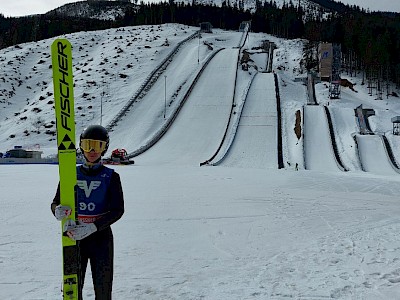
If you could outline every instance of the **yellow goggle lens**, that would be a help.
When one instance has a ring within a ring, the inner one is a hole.
[[[104,151],[106,147],[106,143],[105,141],[86,139],[82,139],[80,143],[80,146],[83,151],[88,152],[92,151],[93,150],[95,152],[100,153]]]

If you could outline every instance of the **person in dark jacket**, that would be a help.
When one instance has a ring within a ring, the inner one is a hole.
[[[77,168],[77,189],[78,223],[65,229],[68,236],[79,242],[81,272],[79,286],[81,296],[87,266],[89,259],[96,300],[109,300],[112,296],[113,266],[114,246],[111,225],[121,218],[124,212],[124,198],[119,174],[101,164],[101,158],[108,149],[109,137],[107,130],[99,125],[90,125],[80,134],[80,148],[85,158],[85,163]],[[56,194],[51,205],[51,209],[57,220],[61,220],[71,215],[71,207],[60,205],[60,191],[58,186]]]

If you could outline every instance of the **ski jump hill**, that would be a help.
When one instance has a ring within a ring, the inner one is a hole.
[[[312,105],[304,106],[304,151],[305,165],[306,169],[321,171],[349,171],[351,169],[344,165],[342,161],[341,156],[345,150],[339,151],[334,136],[334,131],[330,126],[330,121],[327,113],[329,110],[325,106]],[[358,149],[356,154],[360,165],[361,170],[383,175],[394,175],[400,173],[399,169],[395,160],[391,153],[390,146],[381,135],[368,135],[354,134],[354,149]],[[356,122],[354,116],[352,122]]]
[[[318,105],[315,93],[315,86],[313,78],[309,73],[307,80],[308,104],[303,108],[304,124],[304,165],[306,169],[321,171],[347,171],[348,169],[343,165],[337,148],[336,141],[331,118],[329,111],[326,107]]]
[[[278,117],[274,74],[270,73],[258,73],[253,80],[244,105],[232,145],[229,149],[224,157],[219,164],[223,166],[247,167],[250,166],[254,168],[278,168],[278,151],[277,142],[278,138],[277,117]]]
[[[278,126],[281,122],[279,111],[279,91],[277,87],[275,74],[258,72],[251,80],[243,103],[237,100],[236,84],[241,48],[246,39],[246,33],[232,32],[229,38],[239,46],[215,49],[208,44],[208,48],[200,50],[198,41],[194,35],[182,42],[154,73],[148,81],[149,86],[143,89],[140,96],[136,96],[112,124],[112,130],[119,130],[127,127],[119,125],[128,121],[134,129],[123,137],[129,139],[139,147],[128,155],[134,157],[137,165],[216,165],[237,167],[250,166],[254,168],[280,168],[280,144],[282,129]],[[343,163],[342,156],[344,151],[337,142],[335,136],[334,123],[328,108],[317,104],[313,87],[309,85],[308,90],[312,101],[303,108],[303,147],[304,165],[306,169],[321,171],[349,171],[354,170]],[[380,137],[367,137],[356,135],[354,145],[358,152],[359,169],[380,174],[398,174],[398,169],[390,158],[390,152]],[[164,88],[165,94],[159,95]],[[198,61],[192,60],[197,55]]]
[[[232,84],[237,79],[239,53],[240,48],[223,49],[214,56],[197,80],[182,108],[173,123],[163,135],[152,147],[136,156],[135,160],[140,164],[148,164],[199,165],[207,164],[229,166],[233,165],[238,167],[251,165],[258,168],[278,168],[278,137],[279,133],[277,118],[277,95],[275,77],[273,73],[257,73],[251,82],[249,90],[238,114],[234,110],[236,84]]]
[[[197,165],[208,158],[218,146],[218,142],[222,140],[231,109],[234,87],[231,83],[235,81],[238,53],[238,49],[224,49],[217,54],[205,70],[195,86],[186,102],[170,128],[156,144],[137,158],[138,164],[153,164],[157,165],[162,164],[185,165],[189,164]],[[221,72],[225,75],[220,77]]]
[[[346,171],[346,170],[335,151],[334,141],[332,137],[326,112],[324,106],[312,105],[308,105],[304,107],[304,146],[305,168],[307,169],[321,171],[338,171],[336,170]]]
[[[389,149],[385,143],[383,137],[379,135],[356,135],[356,139],[358,148],[358,151],[363,170],[367,172],[371,172],[382,175],[395,175],[400,173],[395,161],[390,158]]]
[[[352,170],[343,163],[342,157],[346,151],[351,151],[350,147],[346,149],[342,144],[340,151],[335,136],[335,132],[330,110],[325,106],[318,105],[315,96],[314,83],[309,76],[308,85],[309,102],[311,105],[304,106],[304,163],[306,169],[321,171],[347,171]],[[371,134],[369,135],[353,134],[354,142],[353,149],[357,149],[356,154],[357,162],[352,165],[357,166],[364,171],[384,175],[395,175],[400,173],[399,169],[392,152],[389,143],[384,136]],[[340,119],[343,124],[355,123],[356,119],[353,114],[350,120],[346,113],[335,110],[334,114],[338,114],[335,119]]]
[[[338,150],[338,146],[335,138],[334,125],[328,108],[323,106],[319,106],[316,100],[314,93],[309,93],[313,98],[312,105],[308,105],[304,107],[304,152],[305,168],[310,170],[325,171],[347,171],[351,169],[343,165],[341,156],[347,151],[352,151],[349,149],[345,149],[343,145],[341,151]],[[384,136],[372,134],[368,135],[354,134],[354,145],[357,150],[356,156],[358,163],[353,165],[359,165],[361,170],[382,175],[395,175],[400,173],[399,169],[391,150],[390,145],[386,140]],[[336,116],[346,124],[343,112],[342,116]],[[342,114],[336,110],[336,114]],[[353,116],[353,122],[357,122]]]

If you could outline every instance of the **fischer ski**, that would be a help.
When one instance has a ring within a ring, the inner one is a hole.
[[[75,195],[75,188],[77,180],[76,167],[75,125],[74,114],[74,101],[73,84],[72,61],[72,47],[70,43],[67,39],[56,39],[53,43],[51,47],[55,108],[56,120],[60,186],[60,197],[61,205],[66,205],[72,207],[72,212],[69,218],[61,222],[62,232],[66,222],[68,224],[77,222],[77,207]],[[80,270],[79,255],[79,243],[71,239],[63,233],[62,237],[63,275],[63,298],[77,300],[81,298],[79,294],[79,274]]]

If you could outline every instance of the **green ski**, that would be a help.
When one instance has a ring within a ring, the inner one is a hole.
[[[70,42],[65,39],[56,39],[51,47],[55,106],[57,133],[58,157],[59,164],[60,194],[61,205],[66,205],[72,208],[71,216],[67,220],[63,220],[61,225],[63,229],[66,222],[77,222],[77,206],[75,200],[75,188],[77,180],[76,167],[75,125],[74,114],[74,101],[73,84],[72,61],[72,48]],[[77,300],[81,298],[79,295],[79,282],[78,278],[80,266],[79,263],[79,251],[77,242],[71,239],[67,235],[62,235],[63,261],[63,298]]]

